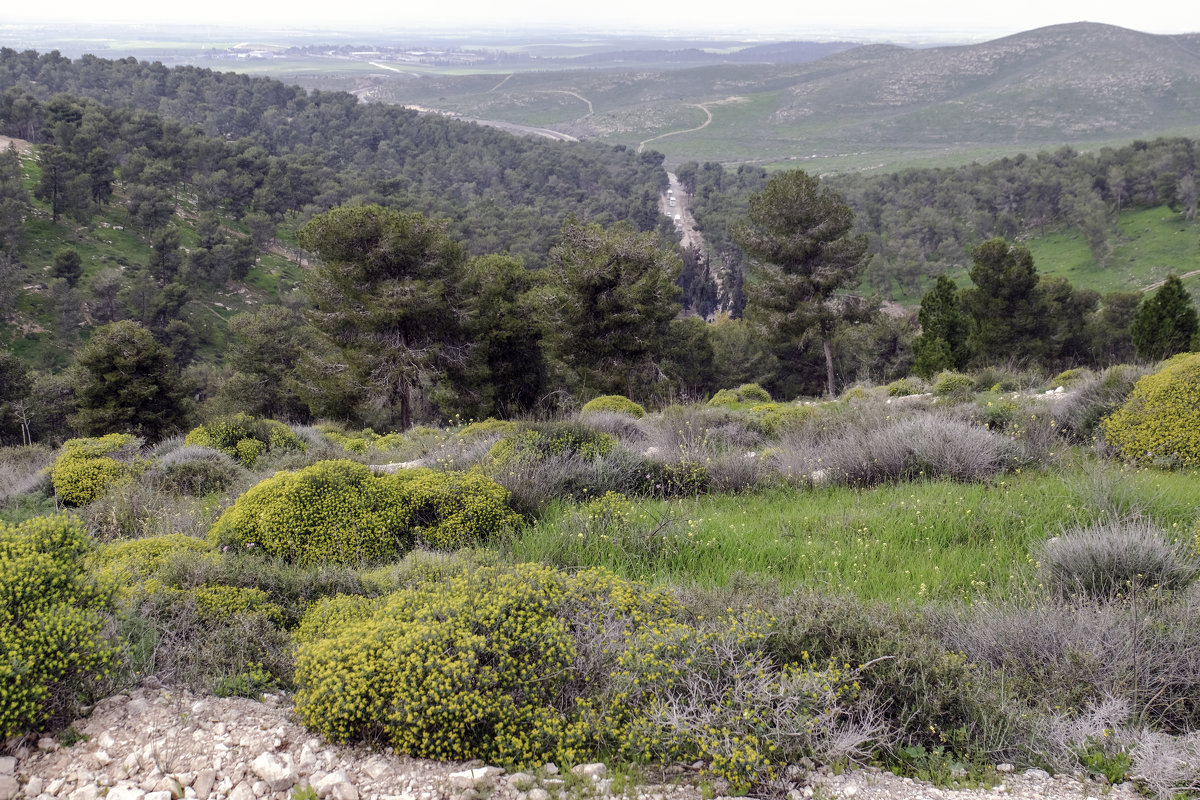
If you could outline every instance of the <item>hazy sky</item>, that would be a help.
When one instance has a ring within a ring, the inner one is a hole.
[[[34,21],[109,23],[206,23],[213,24],[400,31],[418,27],[450,27],[467,30],[537,26],[569,27],[579,31],[650,29],[654,31],[748,33],[770,36],[860,34],[871,31],[897,31],[937,33],[1007,34],[1051,24],[1088,20],[1154,33],[1200,32],[1200,3],[1130,2],[1126,0],[1013,0],[981,3],[970,0],[938,0],[907,2],[892,0],[843,0],[798,2],[755,0],[458,0],[438,3],[409,0],[333,2],[310,0],[204,0],[200,2],[175,2],[160,0],[61,0],[34,2],[6,2],[0,23]]]

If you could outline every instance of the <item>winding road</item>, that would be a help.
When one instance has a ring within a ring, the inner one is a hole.
[[[672,131],[641,141],[637,148],[637,153],[643,152],[645,145],[651,142],[671,136],[687,133],[699,131],[707,127],[713,121],[713,115],[706,105],[713,105],[723,101],[714,101],[716,102],[705,104],[690,104],[701,109],[706,115],[706,120],[700,125],[694,128],[682,130]]]

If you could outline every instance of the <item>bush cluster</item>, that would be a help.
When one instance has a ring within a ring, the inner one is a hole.
[[[968,375],[955,372],[947,371],[941,373],[935,377],[932,388],[933,394],[939,398],[956,399],[965,399],[974,394],[976,387],[976,380]]]
[[[0,741],[67,715],[84,692],[109,669],[114,653],[103,635],[105,612],[111,605],[106,593],[79,565],[90,549],[90,542],[80,521],[66,516],[38,517],[17,526],[0,523],[0,720]]]
[[[1174,467],[1200,466],[1200,353],[1177,355],[1165,362],[1160,370],[1137,381],[1130,396],[1121,407],[1102,422],[1104,437],[1124,458],[1141,464]]]
[[[64,503],[75,506],[84,506],[94,501],[117,483],[130,479],[145,465],[135,457],[141,446],[141,439],[129,434],[110,434],[97,438],[80,438],[68,440],[50,469],[55,492]]]
[[[274,420],[256,418],[244,413],[238,413],[230,417],[219,419],[196,428],[188,433],[185,440],[186,444],[206,447],[223,452],[235,459],[243,466],[249,468],[262,454],[270,452],[304,452],[305,442],[287,426]]]
[[[346,460],[330,460],[293,472],[281,472],[249,489],[222,515],[210,534],[215,541],[263,551],[301,565],[334,564],[365,564],[399,557],[420,541],[434,547],[452,548],[495,535],[520,521],[507,505],[508,492],[482,474],[442,472],[425,469],[403,471],[393,475],[376,475],[366,466]]]
[[[484,567],[394,593],[381,601],[378,608],[354,598],[323,603],[304,621],[296,665],[296,708],[305,724],[337,742],[360,740],[381,733],[399,751],[422,757],[444,759],[483,758],[491,763],[526,764],[564,758],[569,742],[582,737],[571,734],[573,695],[581,690],[579,679],[601,675],[605,664],[588,663],[604,655],[581,646],[581,637],[604,637],[604,628],[660,614],[667,601],[647,590],[596,570],[571,575],[539,565],[527,564],[510,567]]]
[[[772,399],[769,393],[757,383],[746,383],[735,389],[723,389],[717,392],[709,401],[708,405],[719,406],[726,406],[741,403],[771,403]]]
[[[623,414],[639,419],[646,415],[644,407],[621,395],[603,395],[593,399],[583,406],[580,413],[581,417],[596,413],[605,412]]]

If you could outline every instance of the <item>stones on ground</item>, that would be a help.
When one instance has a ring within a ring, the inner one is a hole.
[[[575,775],[589,778],[595,782],[605,777],[607,773],[606,765],[602,763],[588,763],[574,766],[570,772]]]
[[[201,698],[184,691],[140,689],[99,702],[89,718],[76,723],[76,729],[87,738],[68,748],[47,737],[38,745],[21,746],[0,761],[0,800],[285,800],[298,787],[310,786],[321,800],[481,800],[564,800],[577,794],[602,800],[615,798],[605,764],[573,766],[570,790],[555,763],[511,776],[481,762],[454,765],[427,761],[362,748],[324,743],[290,720],[288,704],[277,697],[270,705],[243,698]],[[780,771],[787,800],[809,800],[821,796],[841,800],[981,800],[988,797],[1021,800],[1074,800],[1103,793],[1105,800],[1139,800],[1132,785],[1102,786],[1083,777],[1047,776],[1042,770],[1010,770],[1004,777],[1006,790],[940,790],[925,784],[867,768],[836,775],[827,767],[803,762]],[[641,800],[700,800],[702,785],[719,797],[730,792],[726,781],[703,776],[704,763],[680,764],[662,784],[626,786],[624,795]],[[284,790],[271,788],[292,781]]]

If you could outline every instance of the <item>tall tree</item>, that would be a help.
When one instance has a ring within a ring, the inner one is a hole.
[[[1200,324],[1194,304],[1179,278],[1172,273],[1154,294],[1143,301],[1133,321],[1131,328],[1132,340],[1138,358],[1151,361],[1165,358],[1189,350],[1193,338],[1197,335]]]
[[[187,420],[188,410],[181,379],[169,352],[156,341],[150,332],[133,322],[119,321],[96,329],[87,343],[78,353],[70,371],[70,379],[76,400],[76,412],[68,417],[71,427],[85,435],[99,435],[115,432],[135,433],[154,442],[181,429]]]
[[[994,238],[977,246],[973,252],[973,264],[969,272],[974,288],[965,290],[963,296],[965,305],[972,318],[972,329],[969,343],[976,359],[983,363],[1009,360],[1039,360],[1047,354],[1045,339],[1045,303],[1038,289],[1039,279],[1031,252],[1024,246],[1010,244],[1002,238]]]
[[[749,287],[748,307],[766,320],[771,330],[798,351],[810,335],[819,336],[825,357],[827,393],[832,396],[836,393],[832,341],[836,329],[863,310],[859,302],[840,293],[856,285],[870,258],[866,235],[852,235],[853,212],[839,194],[802,170],[796,170],[775,174],[762,191],[750,197],[746,219],[734,227],[732,234],[737,244],[758,263],[757,281]]]
[[[680,311],[678,287],[674,284],[683,266],[678,256],[662,247],[654,233],[637,233],[625,224],[606,229],[596,224],[583,224],[572,218],[562,226],[562,241],[550,254],[543,312],[546,316],[546,341],[570,388],[581,395],[618,394],[646,399],[665,376],[660,365],[670,322]]]
[[[457,305],[463,311],[463,329],[470,346],[467,358],[450,369],[450,397],[441,400],[440,404],[477,418],[493,415],[508,417],[531,410],[545,394],[548,377],[542,346],[543,333],[537,291],[544,277],[544,272],[527,270],[520,259],[505,255],[487,255],[472,259],[466,264],[456,289]]]
[[[968,316],[963,312],[958,287],[951,278],[943,274],[938,276],[935,286],[922,299],[918,316],[921,332],[913,342],[914,363],[912,369],[914,374],[927,378],[942,370],[965,368],[970,356],[967,341],[970,329]]]
[[[375,206],[343,207],[314,218],[299,231],[300,244],[321,258],[309,274],[307,288],[312,304],[307,319],[344,354],[344,363],[333,372],[345,372],[376,408],[387,409],[398,405],[401,428],[411,427],[416,394],[443,374],[446,361],[460,355],[458,322],[447,301],[447,290],[456,279],[464,261],[463,248],[446,235],[443,226],[415,213],[404,213]]]

